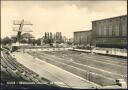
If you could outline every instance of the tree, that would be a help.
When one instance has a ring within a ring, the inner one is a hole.
[[[18,37],[15,36],[11,37],[12,43],[16,43],[17,38]]]
[[[41,39],[39,37],[36,41],[37,45],[41,45]]]
[[[7,44],[11,44],[12,42],[12,40],[8,37],[6,37],[2,39],[1,43],[5,45]]]
[[[36,41],[35,39],[30,39],[32,40],[32,44],[35,45]]]
[[[21,39],[21,43],[27,43],[27,40],[23,39]]]
[[[48,43],[47,39],[48,41],[48,39],[46,31],[45,33],[43,42],[46,43]]]

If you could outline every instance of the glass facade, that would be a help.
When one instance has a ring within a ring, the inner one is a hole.
[[[127,34],[127,15],[123,15],[125,16],[121,16],[107,19],[95,21],[91,23],[93,23],[92,26],[93,41],[95,41],[95,44],[99,44],[97,43],[104,44],[108,44],[120,46],[123,45],[121,46],[126,46],[127,40],[126,42]]]

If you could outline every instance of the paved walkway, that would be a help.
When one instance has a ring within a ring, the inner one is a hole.
[[[125,53],[114,51],[108,51],[110,52],[106,53],[106,50],[92,50],[92,52],[96,53],[104,54],[108,55],[107,54],[109,55],[122,56],[127,57],[127,53]],[[80,51],[87,52],[91,52],[90,50],[78,49],[69,49],[72,50]]]
[[[95,84],[84,79],[76,75],[62,69],[58,67],[48,63],[39,59],[35,58],[34,58],[30,55],[26,53],[17,52],[13,54],[15,55],[15,57],[18,62],[22,64],[28,68],[32,70],[40,75],[40,77],[43,77],[48,79],[52,81],[53,82],[60,84],[61,84],[62,87],[66,87],[65,86],[67,87],[74,88],[90,88],[94,87],[101,88],[99,85]]]

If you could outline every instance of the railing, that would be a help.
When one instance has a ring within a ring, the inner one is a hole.
[[[9,50],[3,49],[3,51],[1,53],[1,65],[2,69],[6,72],[4,73],[9,73],[12,77],[21,78],[22,78],[23,82],[24,80],[28,82],[33,82],[37,84],[41,83],[42,84],[48,84],[50,81],[46,79],[41,78],[40,76],[39,78],[39,75],[26,67],[16,61],[15,58],[12,57],[8,51]]]

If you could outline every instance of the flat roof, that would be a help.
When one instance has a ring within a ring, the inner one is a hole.
[[[121,17],[127,17],[127,15],[123,15],[119,16],[113,17],[103,19],[91,21],[93,22],[102,21],[110,19],[113,19]]]
[[[86,31],[76,31],[73,33],[82,32],[89,32],[93,30],[88,30]]]

